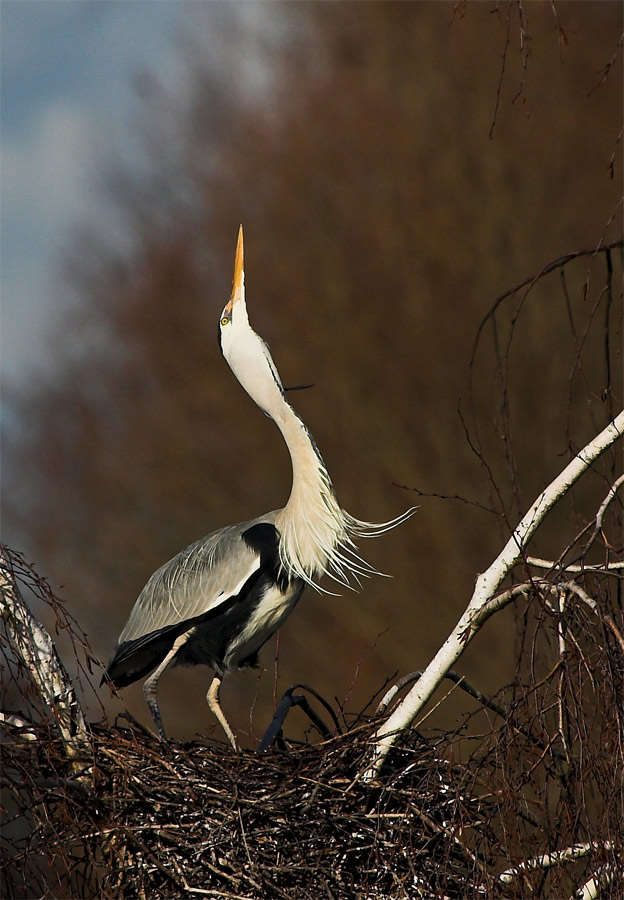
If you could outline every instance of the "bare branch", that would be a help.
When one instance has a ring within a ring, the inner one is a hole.
[[[37,740],[33,724],[23,717],[19,715],[15,714],[0,712],[0,725],[4,728],[10,728],[14,729],[22,740],[33,741]]]
[[[599,81],[592,87],[588,93],[589,96],[605,83],[612,69],[615,64],[624,44],[624,33],[620,36],[616,46],[616,48],[611,58],[603,67],[598,74],[601,76]]]
[[[609,505],[615,497],[617,491],[624,483],[624,473],[614,482],[599,508],[596,516],[594,529],[584,549],[583,553],[585,554],[595,540],[602,528],[604,516]]]
[[[605,615],[605,622],[612,632],[616,639],[623,653],[624,653],[624,638],[610,615]]]
[[[601,240],[597,247],[584,249],[565,254],[550,262],[534,275],[525,279],[512,288],[499,295],[481,321],[478,327],[471,358],[473,362],[480,339],[481,334],[486,324],[504,301],[526,287],[530,290],[541,278],[553,271],[564,266],[573,260],[583,257],[594,257],[599,253],[613,250],[624,246],[624,240],[620,238],[604,245]]]
[[[578,573],[582,572],[593,573],[604,573],[615,572],[624,569],[624,562],[618,561],[602,565],[580,565],[576,564],[562,565],[555,561],[529,556],[526,560],[527,564],[535,567],[550,570],[557,570],[566,573]]]
[[[5,623],[8,637],[14,651],[22,661],[43,702],[50,710],[61,735],[68,757],[75,757],[83,753],[88,742],[87,730],[82,710],[68,675],[59,657],[50,635],[37,621],[28,608],[21,595],[7,558],[4,553],[0,555],[0,614]]]
[[[560,851],[556,851],[526,860],[514,867],[508,869],[499,875],[499,880],[505,884],[511,883],[515,877],[533,869],[545,869],[584,857],[599,849],[610,850],[611,846],[608,841],[603,848],[597,848],[594,844],[588,843],[575,845]]]
[[[605,865],[599,868],[574,896],[581,900],[596,900],[600,897],[602,889],[609,885],[614,879],[615,874],[612,866]]]
[[[554,506],[598,457],[624,433],[624,410],[580,452],[537,498],[514,531],[503,550],[485,573],[478,577],[472,598],[461,618],[419,680],[390,717],[379,729],[373,759],[365,775],[368,780],[373,779],[380,770],[386,756],[401,730],[408,728],[427,702],[448,671],[462,654],[466,646],[491,615],[512,599],[503,600],[496,594],[506,576],[522,558],[529,540]]]

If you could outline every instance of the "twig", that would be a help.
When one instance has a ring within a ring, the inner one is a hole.
[[[623,653],[624,653],[624,638],[609,614],[604,617],[605,622],[610,629],[614,635]]]
[[[446,672],[444,678],[452,681],[462,690],[478,701],[481,705],[498,715],[515,731],[523,735],[542,750],[547,749],[547,745],[531,733],[529,729],[514,724],[509,718],[509,711],[493,701],[465,680],[465,678],[453,670]],[[376,710],[376,715],[382,714],[399,691],[422,676],[423,671],[416,671],[404,676],[388,690],[380,702]],[[531,585],[521,585],[514,592],[515,596],[528,593]],[[566,755],[552,749],[552,754],[566,760]]]
[[[392,482],[393,486],[398,488],[416,493],[419,497],[440,499],[445,500],[456,500],[468,505],[474,506],[479,509],[492,514],[496,514],[495,510],[478,502],[459,495],[448,495],[435,492],[425,492],[416,487],[398,483]]]
[[[511,14],[508,10],[506,25],[507,25],[506,31],[505,44],[502,57],[501,69],[497,86],[495,107],[489,133],[489,139],[492,140],[496,122],[499,107],[502,88],[504,78],[508,51],[510,43],[510,22]]]
[[[624,483],[624,473],[614,482],[600,506],[596,515],[594,529],[582,553],[585,554],[594,542],[602,529],[604,516],[608,507],[615,497],[618,490]]]
[[[587,96],[589,96],[605,83],[605,82],[609,76],[611,70],[615,64],[624,43],[624,32],[620,37],[616,45],[616,48],[611,59],[603,66],[599,73],[602,77],[589,91]]]
[[[598,246],[568,253],[561,256],[545,265],[538,273],[525,279],[512,288],[507,290],[498,296],[489,310],[480,322],[475,339],[471,359],[474,360],[476,349],[480,341],[481,334],[487,321],[492,317],[500,305],[507,299],[526,287],[530,289],[544,276],[576,259],[587,256],[594,257],[599,253],[624,247],[624,239],[620,238],[605,245],[601,242]]]

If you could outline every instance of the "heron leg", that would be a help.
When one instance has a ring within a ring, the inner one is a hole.
[[[207,693],[207,701],[210,708],[213,713],[218,720],[226,734],[234,750],[238,752],[237,742],[221,708],[219,700],[219,694],[222,678],[220,675],[215,674]]]
[[[144,682],[143,689],[144,695],[152,716],[160,740],[165,741],[166,736],[157,699],[156,684],[157,680],[151,676]]]
[[[160,677],[166,668],[173,659],[183,644],[188,640],[192,633],[193,628],[179,636],[175,641],[171,649],[162,661],[143,683],[143,692],[154,722],[159,738],[163,741],[167,740],[157,699],[157,684]]]

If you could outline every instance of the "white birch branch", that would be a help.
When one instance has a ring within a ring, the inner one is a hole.
[[[592,876],[577,892],[574,896],[580,900],[598,900],[603,890],[614,880],[616,873],[612,866],[606,865],[594,872]]]
[[[528,859],[505,871],[499,875],[499,880],[508,885],[517,876],[525,872],[537,869],[545,869],[584,857],[596,851],[598,845],[590,843],[577,844],[560,851],[556,851]],[[606,842],[601,849],[611,850],[611,842]]]
[[[372,760],[364,776],[365,780],[373,779],[380,770],[385,758],[401,730],[408,728],[429,700],[448,670],[452,668],[468,644],[490,616],[511,601],[516,594],[510,590],[497,597],[497,592],[506,576],[522,558],[527,544],[549,512],[596,459],[624,433],[624,410],[578,454],[538,497],[517,526],[503,550],[485,573],[478,576],[472,599],[457,624],[415,685],[384,724],[378,729]]]
[[[599,509],[596,517],[594,529],[586,546],[586,550],[590,547],[602,529],[602,527],[604,516],[609,505],[614,498],[618,490],[624,483],[624,473],[614,482]]]
[[[19,735],[20,739],[28,741],[36,741],[37,739],[32,723],[21,716],[14,714],[0,712],[0,726],[6,729],[10,728],[16,730]]]
[[[556,561],[543,559],[529,556],[526,560],[528,565],[543,569],[560,571],[566,573],[576,574],[581,573],[605,573],[621,571],[624,567],[624,561],[616,561],[608,564],[586,565],[571,564],[569,565],[562,565]]]
[[[38,622],[24,602],[10,567],[4,555],[0,553],[0,615],[4,621],[11,646],[26,668],[43,703],[50,709],[63,741],[68,757],[73,758],[84,752],[88,744],[88,737],[83,713],[68,675],[59,657],[50,635]]]

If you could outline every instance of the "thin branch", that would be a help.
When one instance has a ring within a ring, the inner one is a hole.
[[[624,128],[620,130],[620,131],[616,139],[614,149],[611,157],[609,163],[608,168],[611,180],[614,180],[615,174],[615,162],[617,151],[618,146],[623,137]]]
[[[521,98],[523,102],[526,102],[525,90],[528,71],[528,58],[530,54],[530,38],[528,34],[528,23],[522,2],[522,0],[516,0],[519,22],[520,51],[522,66],[522,75],[520,84],[516,93],[512,99],[512,103],[515,103],[517,99]]]
[[[477,501],[469,499],[460,495],[448,495],[435,492],[429,492],[423,491],[415,486],[411,486],[395,482],[391,482],[393,486],[404,490],[413,492],[424,498],[433,498],[445,500],[456,500],[468,505],[475,507],[490,514],[497,515],[497,511]]]
[[[617,641],[623,653],[624,653],[624,638],[610,615],[606,615],[604,618],[606,625],[609,627]]]
[[[527,544],[550,511],[597,458],[624,433],[624,410],[577,455],[538,497],[515,529],[503,550],[485,573],[478,577],[472,599],[457,624],[416,684],[385,723],[377,730],[374,754],[365,775],[366,780],[373,779],[380,770],[387,755],[402,730],[408,728],[429,700],[444,677],[464,651],[467,645],[491,615],[504,605],[497,593],[504,579],[523,557]]]
[[[9,728],[14,729],[21,740],[32,741],[37,740],[33,724],[23,717],[19,715],[15,714],[0,712],[0,726],[4,728]]]
[[[506,884],[511,883],[516,876],[535,869],[545,869],[584,857],[598,849],[611,850],[611,842],[606,842],[600,849],[593,843],[577,844],[560,851],[556,851],[528,859],[505,871],[499,875],[499,880]]]
[[[489,139],[492,140],[497,118],[500,102],[502,87],[505,74],[507,55],[510,43],[510,38],[511,16],[510,7],[507,14],[505,44],[503,51],[502,58],[501,69],[497,86],[495,107],[489,133]]]
[[[624,473],[614,482],[599,508],[596,516],[594,529],[583,551],[583,555],[587,552],[596,539],[602,528],[604,516],[609,505],[615,497],[618,490],[624,483]]]
[[[544,742],[537,738],[527,729],[510,722],[508,710],[493,701],[476,688],[466,681],[465,677],[452,670],[445,674],[444,678],[453,681],[455,685],[475,699],[485,708],[489,709],[509,724],[511,728],[523,735],[542,750],[548,749]],[[383,714],[399,691],[422,676],[423,671],[415,671],[404,676],[388,690],[380,702],[376,710],[376,715]],[[521,589],[515,592],[516,596],[527,592],[531,585],[524,585]],[[562,759],[567,759],[565,755],[556,750],[550,750],[555,755]]]
[[[556,25],[560,48],[568,45],[568,40],[566,31],[564,27],[561,23],[555,4],[554,0],[551,0],[551,10],[552,10]]]
[[[574,896],[580,900],[597,900],[601,895],[601,891],[611,883],[614,879],[616,874],[613,866],[606,865],[599,868]]]
[[[526,287],[531,288],[544,276],[576,259],[587,256],[595,257],[598,253],[624,247],[624,239],[620,238],[605,245],[600,242],[598,246],[568,253],[559,257],[547,264],[536,274],[525,279],[514,287],[499,295],[483,318],[478,327],[471,357],[473,362],[476,353],[476,349],[479,343],[481,334],[486,323],[504,301]]]
[[[624,32],[620,37],[616,45],[616,48],[611,59],[602,68],[599,73],[601,76],[600,80],[589,90],[587,97],[592,94],[600,87],[604,84],[609,76],[611,70],[615,64],[622,48],[624,43]]]
[[[618,561],[602,565],[586,565],[570,564],[563,565],[556,561],[554,561],[530,556],[525,559],[528,565],[543,569],[560,571],[566,573],[579,573],[583,572],[592,573],[603,573],[616,572],[624,569],[624,561]]]
[[[551,591],[561,594],[562,593],[569,592],[574,594],[591,609],[594,613],[598,612],[598,605],[594,599],[590,597],[582,587],[573,582],[567,582],[559,585],[553,585]]]

